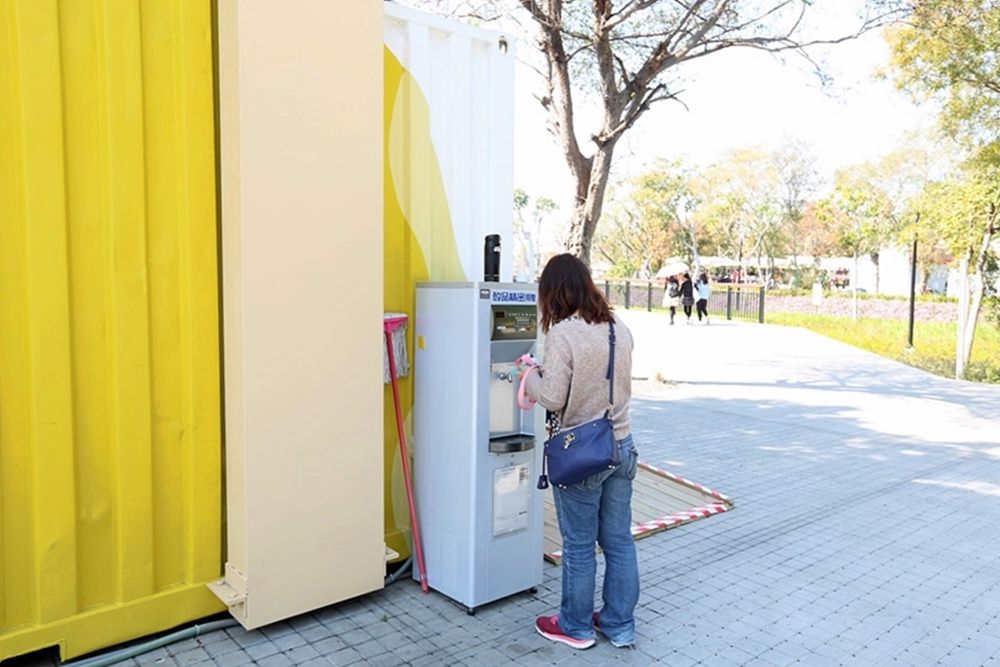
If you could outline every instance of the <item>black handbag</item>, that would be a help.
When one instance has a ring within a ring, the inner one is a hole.
[[[559,430],[544,443],[543,470],[538,482],[538,489],[548,488],[549,480],[561,488],[577,483],[603,470],[618,467],[621,458],[618,443],[615,438],[612,421],[615,347],[615,332],[613,321],[609,326],[609,361],[607,375],[609,382],[609,405],[603,417],[569,428]]]

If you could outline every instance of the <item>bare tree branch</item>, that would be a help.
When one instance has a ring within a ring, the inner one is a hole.
[[[630,0],[622,9],[612,14],[608,23],[609,29],[613,29],[624,23],[633,15],[656,4],[657,0]]]
[[[664,75],[680,65],[731,48],[750,48],[775,54],[790,52],[805,58],[822,77],[821,66],[810,57],[809,48],[843,43],[899,17],[897,5],[907,0],[869,0],[890,10],[866,17],[858,28],[847,34],[804,40],[798,37],[811,4],[803,0],[763,0],[749,9],[736,0],[620,0],[590,0],[589,4],[578,0],[516,0],[539,30],[538,46],[547,64],[542,76],[546,87],[540,101],[548,113],[548,126],[558,140],[575,182],[575,202],[567,248],[588,262],[592,237],[601,213],[616,144],[656,102],[679,99],[680,91],[672,89]],[[592,65],[588,82],[596,85],[604,109],[600,125],[589,134],[594,152],[588,156],[576,138],[574,94],[583,88],[575,78]]]
[[[546,79],[550,103],[546,108],[550,110],[551,129],[563,145],[568,166],[577,179],[585,178],[590,162],[583,154],[577,142],[573,120],[574,116],[573,96],[562,32],[559,28],[562,15],[562,0],[548,0],[548,12],[544,11],[535,0],[519,0],[520,4],[531,14],[543,31],[540,47],[545,55],[548,66]]]

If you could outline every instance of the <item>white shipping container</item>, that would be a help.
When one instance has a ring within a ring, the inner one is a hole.
[[[500,33],[470,26],[437,16],[386,3],[384,21],[385,67],[384,310],[414,317],[417,282],[466,282],[484,279],[484,238],[492,233],[501,235],[500,281],[511,281],[513,252],[513,139],[514,47]],[[388,546],[403,557],[410,553],[409,516],[394,420],[385,419],[385,538]],[[409,425],[413,401],[412,376],[399,380],[404,419]],[[390,391],[385,393],[384,415],[395,414]],[[406,339],[411,360],[415,353],[412,321]],[[418,457],[421,443],[409,441],[411,451]]]
[[[480,280],[483,275],[484,237],[489,234],[500,234],[503,245],[500,281],[511,280],[513,196],[513,98],[514,48],[502,34],[388,3],[385,7],[385,44],[387,48],[387,82],[392,73],[392,58],[405,70],[409,84],[401,87],[391,110],[392,94],[387,84],[386,111],[390,120],[386,138],[391,180],[385,189],[395,188],[402,212],[415,234],[426,259],[428,276],[420,279]],[[447,264],[434,250],[445,244],[444,235],[453,237],[463,275],[447,275]],[[444,202],[427,201],[437,195],[432,184],[435,160],[443,186]],[[425,130],[429,130],[431,156],[412,150]],[[411,299],[414,279],[404,280]],[[423,103],[429,110],[426,119],[421,112]],[[406,122],[406,132],[394,125]],[[399,240],[387,236],[387,245]],[[433,211],[437,217],[426,219]]]

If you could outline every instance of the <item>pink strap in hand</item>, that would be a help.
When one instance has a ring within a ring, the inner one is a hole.
[[[530,410],[535,406],[536,401],[527,396],[525,391],[527,379],[530,374],[538,369],[536,365],[531,365],[526,370],[522,376],[519,387],[517,400],[519,407],[523,410]]]

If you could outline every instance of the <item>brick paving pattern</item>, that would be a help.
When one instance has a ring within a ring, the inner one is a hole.
[[[804,331],[757,325],[666,326],[665,317],[632,311],[625,315],[637,338],[635,375],[651,379],[637,382],[633,426],[642,459],[734,497],[734,511],[637,541],[643,587],[638,610],[638,645],[634,650],[616,649],[605,641],[582,653],[547,641],[533,632],[533,618],[558,609],[561,569],[547,564],[537,594],[518,595],[480,609],[474,617],[436,592],[425,596],[409,578],[379,592],[251,632],[234,627],[175,644],[120,664],[284,667],[290,665],[616,665],[860,665],[1000,665],[1000,389],[937,378]],[[22,665],[53,664],[37,657],[17,660]]]

